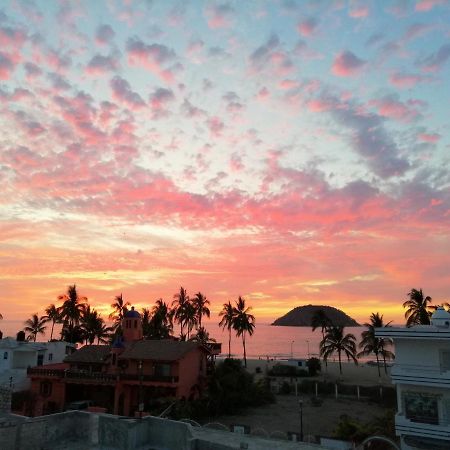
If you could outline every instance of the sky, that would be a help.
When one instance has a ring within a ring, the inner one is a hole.
[[[403,322],[403,304],[411,288],[421,288],[438,303],[450,300],[450,2],[445,0],[339,1],[250,0],[246,1],[36,1],[2,0],[0,8],[0,310],[5,320],[24,320],[54,302],[72,283],[104,315],[118,293],[139,308],[152,305],[158,297],[170,302],[181,285],[192,295],[200,291],[208,297],[215,318],[223,303],[243,295],[258,320],[268,322],[298,306],[312,303],[338,307],[363,323],[373,311],[383,313],[386,321]]]

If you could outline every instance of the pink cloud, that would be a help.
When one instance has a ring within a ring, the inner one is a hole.
[[[368,17],[369,13],[369,6],[367,5],[356,5],[358,6],[354,6],[350,9],[349,16],[353,18],[363,18]]]
[[[97,28],[96,33],[96,39],[97,43],[102,44],[110,44],[115,36],[115,33],[111,26],[109,25],[102,25]]]
[[[153,119],[158,119],[162,117],[166,117],[169,113],[167,109],[168,105],[175,100],[175,96],[171,90],[163,88],[157,88],[149,97],[150,106],[152,111],[152,115]]]
[[[306,37],[310,37],[316,30],[318,23],[316,19],[314,18],[309,18],[298,23],[297,28],[298,32],[303,36]]]
[[[335,59],[332,66],[332,70],[333,74],[341,77],[345,77],[354,76],[360,73],[366,64],[366,61],[359,58],[350,51],[344,51],[339,54]]]
[[[222,120],[219,119],[221,118],[216,117],[212,117],[206,121],[207,125],[207,126],[211,134],[215,137],[219,137],[224,129],[224,124]]]
[[[16,58],[14,56],[1,51],[0,52],[0,80],[8,80],[11,76],[18,62]]]
[[[260,101],[265,101],[269,98],[270,94],[269,90],[265,87],[262,87],[258,92],[256,98]]]
[[[90,75],[94,75],[103,74],[109,72],[115,72],[119,67],[118,59],[113,56],[104,56],[97,54],[91,58],[87,65],[86,70]]]
[[[132,91],[131,87],[128,81],[116,75],[110,82],[110,86],[112,90],[113,94],[113,98],[117,101],[121,102],[131,109],[136,109],[141,108],[145,106],[145,102],[138,93]]]
[[[415,10],[418,11],[425,12],[429,11],[435,7],[436,6],[444,5],[446,4],[446,0],[420,0],[415,6]]]
[[[234,13],[234,10],[229,3],[215,4],[210,3],[205,10],[205,14],[207,18],[207,21],[209,28],[214,29],[223,28],[227,28],[231,26]]]
[[[405,104],[392,96],[388,96],[374,100],[370,103],[378,109],[378,112],[381,116],[391,118],[398,121],[408,123],[418,119],[422,115],[418,108],[423,108],[427,105],[420,101],[408,100]]]
[[[435,52],[420,60],[419,64],[425,72],[436,72],[443,68],[443,67],[447,62],[450,58],[450,44],[444,44]]]
[[[441,136],[440,134],[434,133],[421,133],[418,135],[418,139],[422,141],[422,142],[433,143],[433,144],[438,142],[440,140]]]
[[[397,73],[390,74],[389,80],[391,84],[398,88],[412,88],[417,84],[428,80],[430,78],[422,75],[403,73]]]
[[[127,41],[126,47],[128,54],[128,60],[131,65],[140,66],[144,67],[164,80],[169,83],[174,82],[174,76],[173,69],[166,67],[166,65],[175,59],[175,52],[171,49],[164,45],[158,44],[146,44],[138,38],[132,38]]]

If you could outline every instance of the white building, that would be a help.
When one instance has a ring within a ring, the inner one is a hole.
[[[27,368],[37,366],[62,362],[66,355],[73,353],[77,347],[73,344],[61,341],[43,342],[18,341],[13,338],[8,337],[0,340],[0,385],[4,384],[11,385],[14,391],[18,391],[28,389],[30,385],[30,381],[27,377]]]
[[[396,433],[401,439],[401,450],[425,449],[441,450],[450,449],[450,314],[441,307],[434,312],[431,321],[431,325],[418,325],[408,328],[398,328],[392,327],[376,329],[376,336],[382,338],[390,338],[394,340],[396,359],[391,372],[392,380],[397,389],[397,413],[395,419]]]

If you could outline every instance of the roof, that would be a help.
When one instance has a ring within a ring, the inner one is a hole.
[[[141,317],[139,313],[134,309],[134,305],[131,309],[124,314],[124,318],[139,318]]]
[[[164,361],[175,361],[180,359],[188,353],[198,348],[202,348],[198,343],[187,341],[163,340],[144,340],[131,343],[129,345],[119,357],[121,359],[157,360]]]
[[[64,362],[74,363],[72,362],[89,363],[104,363],[110,353],[111,349],[110,345],[86,345],[65,358]]]
[[[7,337],[0,340],[0,349],[11,349],[15,351],[28,352],[34,352],[39,351],[46,350],[46,346],[45,343],[25,341],[17,341],[15,338]]]

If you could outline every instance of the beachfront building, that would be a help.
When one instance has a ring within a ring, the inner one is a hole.
[[[439,306],[432,316],[430,325],[418,325],[407,328],[400,328],[392,327],[376,329],[376,336],[382,338],[393,338],[395,347],[396,360],[391,372],[392,380],[397,389],[397,413],[395,417],[396,434],[400,437],[402,450],[428,449],[441,450],[450,449],[450,313]]]
[[[143,340],[141,315],[133,309],[126,313],[122,323],[123,336],[111,345],[86,345],[65,359],[63,363],[45,367],[35,367],[28,370],[32,390],[36,395],[35,415],[61,411],[73,405],[91,405],[99,410],[120,415],[131,416],[150,410],[157,401],[195,397],[204,386],[209,365],[213,352],[210,348],[193,341],[178,341],[173,339],[159,340]]]
[[[15,391],[30,389],[30,381],[27,377],[27,368],[35,366],[42,366],[62,362],[66,356],[75,351],[75,345],[63,341],[41,342],[18,341],[10,336],[0,340],[0,385],[8,385]]]

